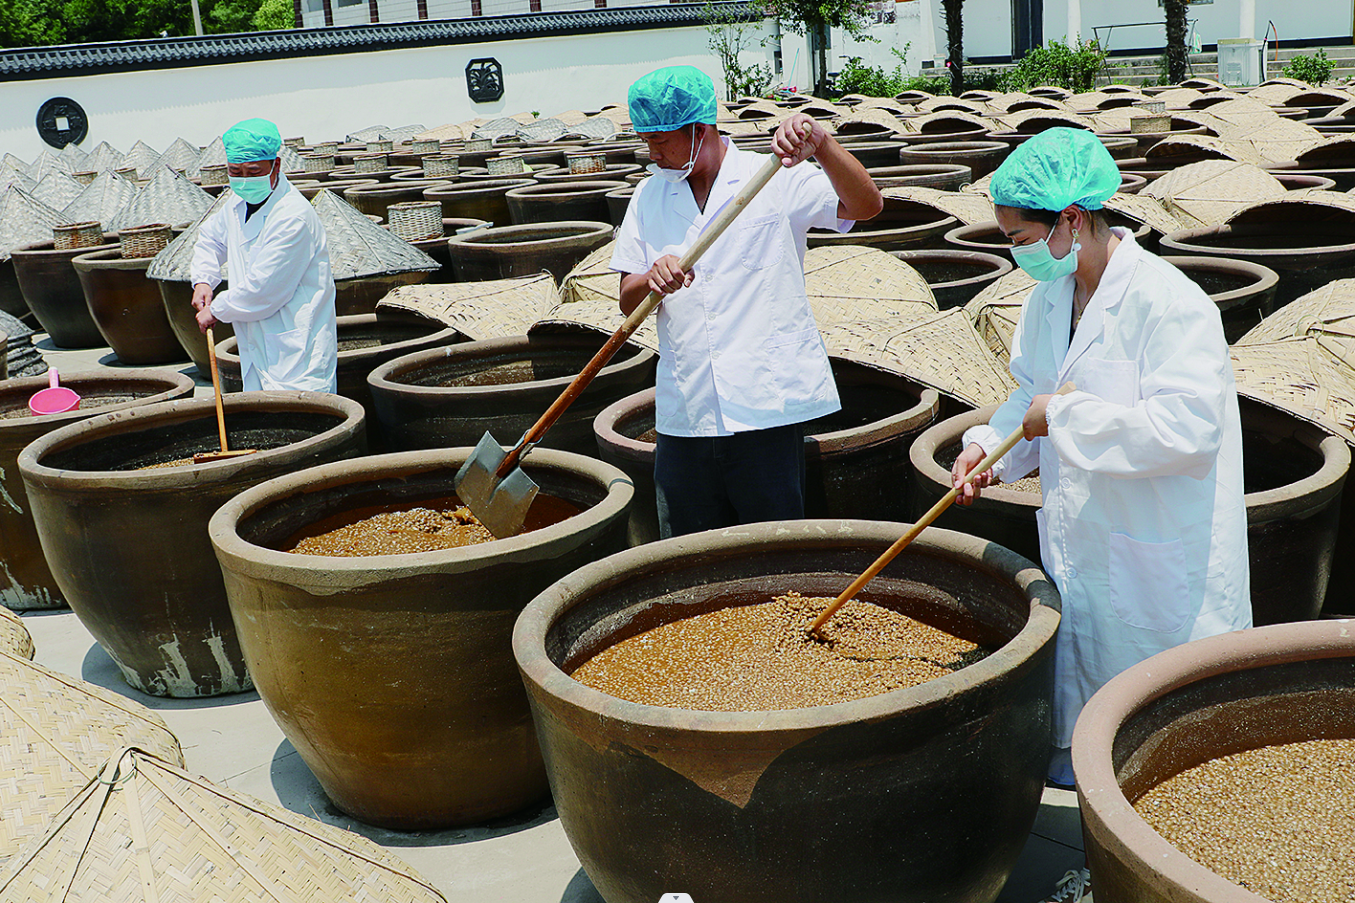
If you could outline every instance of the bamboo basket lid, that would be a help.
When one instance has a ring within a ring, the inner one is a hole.
[[[112,231],[111,225],[131,202],[139,190],[134,183],[113,171],[104,170],[72,201],[62,210],[62,215],[72,222],[98,221],[105,231]]]
[[[0,893],[7,899],[40,899],[63,903],[289,903],[295,901],[410,903],[446,902],[443,896],[406,864],[367,839],[211,784],[140,748],[119,749],[52,822],[45,834],[27,847],[0,876]]]
[[[202,168],[206,166],[227,165],[228,163],[225,152],[224,144],[221,136],[216,136],[201,153],[196,161],[186,174],[191,178],[200,178]]]
[[[423,140],[456,141],[464,140],[466,134],[460,124],[452,124],[448,123],[425,131],[414,137]]]
[[[474,341],[527,334],[529,328],[549,313],[557,303],[559,295],[553,278],[547,272],[531,276],[481,282],[441,284],[422,284],[401,286],[386,295],[378,304],[378,309],[395,309],[413,312],[443,323]]]
[[[1266,79],[1261,83],[1260,87],[1264,87],[1272,85],[1290,85],[1301,88],[1305,88],[1312,87],[1305,81],[1294,78],[1282,76],[1277,76]]]
[[[876,367],[894,374],[903,375],[898,362],[885,352],[885,346],[890,338],[899,328],[899,322],[887,319],[873,320],[839,321],[826,325],[820,325],[820,332],[829,355]]]
[[[1012,108],[1019,105],[1025,107],[1052,110],[1068,110],[1066,104],[1061,101],[1046,97],[1039,97],[1020,91],[1016,91],[1000,95],[988,102],[991,109],[997,112],[1008,113],[1013,112]]]
[[[768,100],[759,99],[745,105],[733,113],[734,118],[742,120],[757,119],[770,119],[779,117],[784,113],[785,109]]]
[[[281,162],[281,168],[283,172],[297,172],[304,169],[304,163],[300,154],[291,146],[284,145],[278,152],[278,158]]]
[[[430,272],[441,267],[438,262],[416,247],[377,225],[346,201],[327,189],[321,189],[311,201],[324,229],[330,257],[332,275],[336,282],[370,276],[414,272]]]
[[[136,193],[108,226],[109,232],[154,223],[165,223],[171,226],[192,223],[213,205],[216,198],[193,183],[184,175],[166,167],[158,167],[148,184]]]
[[[156,255],[147,268],[146,275],[149,279],[172,282],[188,282],[192,280],[191,266],[199,233],[203,222],[228,203],[233,196],[229,191],[223,191],[215,200],[212,206],[206,211],[184,231],[172,239],[169,244]]]
[[[1187,79],[1182,82],[1182,86],[1207,90],[1224,90],[1225,86],[1220,81],[1206,77],[1195,76]]]
[[[760,120],[737,120],[721,121],[717,123],[717,129],[723,134],[735,137],[749,135],[769,135],[767,123],[773,121],[766,119]]]
[[[115,168],[136,167],[138,179],[147,179],[161,154],[143,141],[138,140],[127,153],[122,156],[117,163]]]
[[[896,133],[902,130],[903,124],[901,120],[886,108],[880,107],[862,107],[858,106],[841,118],[836,124],[836,130],[838,134],[850,134],[855,126],[861,125],[868,126],[879,126],[887,128]]]
[[[0,164],[0,189],[14,185],[30,193],[36,187],[36,183],[22,170],[5,162]]]
[[[1322,143],[1326,140],[1322,134],[1312,127],[1302,123],[1282,118],[1278,118],[1248,132],[1246,138],[1268,162],[1279,163],[1295,159],[1306,151]]]
[[[1252,164],[1259,166],[1265,162],[1259,153],[1249,144],[1226,140],[1221,138],[1198,135],[1179,135],[1163,139],[1155,144],[1145,152],[1145,159],[1151,160],[1205,153],[1221,160],[1228,160]]]
[[[1078,128],[1091,129],[1095,123],[1094,118],[1066,109],[1055,109],[1038,108],[1021,110],[1014,113],[1003,115],[998,121],[1007,129],[1018,130],[1029,123],[1047,123],[1047,127],[1066,126]]]
[[[124,155],[106,141],[102,141],[88,154],[84,165],[86,169],[101,171],[110,171],[115,168]]]
[[[473,138],[488,139],[496,141],[500,139],[516,135],[517,131],[524,123],[512,117],[501,117],[476,127],[469,137]]]
[[[1185,228],[1183,223],[1157,199],[1140,193],[1136,195],[1117,193],[1107,200],[1104,205],[1106,209],[1119,213],[1139,223],[1148,225],[1159,232],[1166,234]]]
[[[1355,338],[1355,279],[1336,280],[1281,307],[1265,318],[1237,341],[1236,346],[1240,346],[1327,336],[1343,341]],[[1350,362],[1355,367],[1355,359]]]
[[[1236,345],[1231,349],[1236,383],[1239,394],[1288,412],[1335,434],[1355,446],[1355,377],[1351,374],[1355,361],[1355,340],[1319,335],[1310,337]]]
[[[612,105],[603,108],[596,116],[611,120],[617,126],[618,130],[629,130],[632,124],[629,115],[628,108],[624,105]]]
[[[49,822],[94,775],[110,754],[133,743],[179,765],[183,760],[178,741],[159,717],[142,706],[108,690],[56,672],[4,651],[0,653],[0,759],[6,766],[0,774],[0,862],[13,856],[30,840],[42,834]],[[51,895],[17,896],[0,893],[2,899],[51,900]]]
[[[1004,402],[1017,386],[1006,367],[993,353],[964,310],[957,307],[906,327],[889,338],[883,349],[892,369],[942,393],[977,407]]]
[[[956,111],[942,111],[903,120],[901,134],[905,136],[910,133],[935,133],[945,131],[945,128],[931,128],[936,125],[955,124],[966,126],[965,130],[979,129],[992,130],[994,121],[984,119],[972,113]]]
[[[1024,305],[1038,283],[1018,267],[986,286],[965,305],[965,309],[977,331],[993,354],[1004,366],[1009,363],[1012,340]]]
[[[542,328],[562,325],[580,327],[607,334],[613,333],[625,320],[619,308],[620,279],[618,273],[610,268],[610,261],[615,249],[614,240],[593,251],[571,270],[561,285],[558,299],[533,326]],[[657,317],[649,316],[628,340],[653,352],[658,352]]]
[[[1288,191],[1273,175],[1252,164],[1220,160],[1210,160],[1188,165],[1172,171],[1146,186],[1139,195],[1158,199],[1184,228],[1221,225],[1242,208],[1260,201],[1285,197]]]
[[[976,115],[989,112],[990,108],[987,103],[976,100],[967,100],[946,95],[930,97],[920,102],[916,106],[917,111],[924,113],[932,113],[939,110],[948,111],[965,111]]]
[[[891,98],[868,97],[861,100],[854,109],[858,111],[869,109],[880,109],[895,115],[903,115],[910,111],[908,107]]]
[[[952,192],[923,187],[899,187],[885,189],[880,193],[885,197],[907,200],[928,205],[956,218],[966,225],[993,220],[995,215],[991,201],[981,192]]]
[[[426,126],[417,122],[397,127],[384,129],[376,140],[391,140],[397,145],[408,142],[418,135],[426,131]]]
[[[538,120],[519,126],[515,134],[522,139],[533,142],[551,142],[563,137],[569,130],[568,126],[562,121],[552,118]]]
[[[1348,161],[1355,157],[1355,136],[1328,139],[1304,151],[1295,158],[1301,169],[1322,168],[1331,163],[1335,163],[1344,167],[1349,165]]]
[[[1205,108],[1213,116],[1224,119],[1246,115],[1255,116],[1262,116],[1268,119],[1273,118],[1280,118],[1272,107],[1247,95],[1238,95],[1227,100],[1213,104]]]
[[[71,171],[68,164],[63,160],[45,149],[34,162],[27,168],[26,173],[35,183],[41,182],[44,178],[53,173],[60,173],[69,175]]]
[[[932,290],[924,278],[912,267],[884,251],[860,246],[840,245],[809,249],[804,258],[805,288],[816,322],[821,328],[837,322],[891,320],[896,324],[924,319],[934,315],[937,309]]]
[[[63,210],[81,194],[86,187],[67,174],[58,171],[50,173],[32,189],[32,196],[58,211]]]
[[[4,606],[0,606],[0,649],[20,658],[31,660],[35,654],[35,649],[31,635],[24,624],[20,615]]]
[[[587,114],[578,109],[572,109],[556,114],[552,117],[568,126],[572,126],[577,125],[589,118]]]
[[[18,186],[12,184],[0,192],[0,262],[10,259],[12,250],[17,247],[50,239],[53,227],[67,222],[62,213],[41,202]]]
[[[1103,91],[1096,90],[1087,92],[1077,93],[1067,98],[1064,102],[1067,108],[1076,112],[1087,113],[1099,110],[1101,104],[1109,100],[1120,101],[1124,95],[1120,93],[1107,93]]]
[[[182,172],[188,173],[195,168],[202,155],[202,150],[181,138],[177,138],[161,155],[157,161],[157,166],[163,166]]]
[[[1285,105],[1290,107],[1339,106],[1352,100],[1351,92],[1337,88],[1317,87],[1310,87],[1302,90],[1286,99]]]
[[[1155,99],[1165,102],[1168,109],[1175,107],[1185,107],[1192,101],[1202,97],[1205,93],[1193,88],[1176,87],[1155,95]]]
[[[576,124],[568,126],[567,130],[563,137],[580,137],[598,140],[609,140],[618,133],[619,127],[614,121],[605,117],[597,116],[587,118]]]
[[[1226,222],[1230,224],[1273,223],[1293,223],[1295,227],[1320,228],[1325,225],[1333,224],[1348,228],[1355,227],[1355,196],[1321,189],[1303,189],[1286,192],[1283,197],[1259,200],[1249,204],[1234,212]]]

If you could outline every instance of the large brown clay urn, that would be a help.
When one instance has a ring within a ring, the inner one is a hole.
[[[238,692],[251,687],[207,533],[207,520],[226,500],[263,481],[312,465],[364,454],[363,411],[357,403],[337,396],[302,392],[260,392],[226,398],[224,411],[231,448],[259,450],[254,454],[194,465],[194,453],[219,451],[214,401],[211,397],[162,403],[94,418],[50,433],[27,447],[18,459],[42,546],[64,598],[134,688],[158,696],[195,697]]]
[[[287,537],[323,518],[371,506],[439,499],[454,494],[456,472],[471,450],[463,448],[384,455],[306,470],[268,482],[231,500],[213,518],[210,529],[248,666],[265,704],[335,804],[359,820],[406,831],[475,823],[513,812],[546,796],[546,780],[523,689],[509,648],[513,620],[532,597],[557,579],[624,546],[631,487],[622,473],[600,461],[540,448],[523,458],[524,469],[547,493],[584,509],[572,517],[513,538],[443,551],[343,558],[277,552]]]
[[[577,264],[595,250],[611,241],[614,229],[609,222],[566,221],[486,228],[447,239],[453,269],[459,281],[468,282],[487,281],[533,275],[548,270],[558,282],[562,281]]]
[[[119,247],[79,255],[72,262],[80,282],[89,311],[100,333],[122,363],[130,365],[162,364],[186,360],[187,356],[170,325],[157,284],[145,275],[152,258],[124,258]]]
[[[82,396],[81,407],[67,413],[31,417],[27,404],[33,394],[48,387],[48,376],[8,380],[0,384],[0,604],[16,610],[57,608],[65,604],[42,550],[32,515],[32,508],[16,463],[20,453],[29,443],[54,430],[97,415],[192,395],[195,382],[186,375],[169,370],[144,370],[62,372],[61,383]]]
[[[684,617],[762,601],[793,590],[808,596],[835,596],[906,530],[905,524],[842,519],[765,523],[686,536],[631,549],[576,571],[538,595],[518,619],[512,644],[528,693],[559,819],[585,871],[607,903],[650,903],[677,887],[703,903],[875,903],[992,903],[1024,847],[1040,802],[1049,755],[1054,638],[1060,618],[1058,593],[1037,567],[999,546],[948,531],[928,530],[870,584],[861,597],[999,648],[983,661],[916,687],[833,705],[774,711],[714,712],[641,705],[609,696],[568,677],[581,663],[611,644]]]
[[[90,313],[76,272],[72,264],[74,258],[94,250],[107,250],[117,247],[117,236],[104,236],[109,243],[96,248],[88,247],[63,250],[54,250],[54,242],[50,240],[13,249],[12,256],[14,270],[27,304],[53,343],[62,348],[86,348],[103,346],[105,342]]]

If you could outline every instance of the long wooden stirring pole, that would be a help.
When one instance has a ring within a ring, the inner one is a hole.
[[[954,502],[962,488],[988,470],[1023,438],[1023,427],[1017,427],[1001,444],[984,458],[963,480],[961,487],[954,487],[946,494],[840,594],[837,598],[815,621],[810,630],[811,634],[817,635],[822,626],[848,601],[896,557],[928,526]],[[1054,394],[1065,395],[1075,390],[1075,385],[1070,382],[1065,384]]]

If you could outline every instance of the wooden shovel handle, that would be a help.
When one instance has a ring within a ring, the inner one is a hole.
[[[526,448],[537,443],[646,319],[664,299],[662,294],[651,291],[517,444],[504,458],[495,473],[496,479],[502,480],[517,467],[521,456]],[[685,272],[689,270],[782,166],[781,158],[773,154],[742,190],[725,205],[681,258],[678,266]]]
[[[210,370],[215,399],[215,405],[221,453],[229,452],[225,427],[223,402],[213,333],[212,328],[208,326],[206,333]]]
[[[940,499],[914,524],[841,593],[837,598],[815,621],[811,628],[811,633],[816,633],[831,617],[899,554],[928,526],[954,502],[963,486],[972,483],[978,476],[992,468],[999,460],[1014,448],[1024,435],[1023,427],[1019,426],[967,474],[960,487],[954,487]],[[1065,395],[1075,390],[1075,385],[1070,382],[1064,384],[1054,395]]]

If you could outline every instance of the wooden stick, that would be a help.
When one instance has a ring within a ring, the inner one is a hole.
[[[224,416],[223,400],[220,383],[213,331],[209,326],[206,331],[210,368],[210,373],[213,385],[220,444],[220,449],[223,454],[229,452]]]
[[[526,448],[538,442],[571,404],[588,386],[598,373],[662,301],[665,296],[652,290],[541,417],[527,432],[522,439],[504,458],[495,472],[496,479],[503,480],[517,465]],[[783,165],[779,156],[772,154],[770,158],[741,191],[725,205],[698,237],[692,246],[680,259],[679,268],[686,273]]]
[[[1019,426],[995,449],[967,474],[960,487],[954,487],[939,500],[912,526],[841,593],[837,598],[815,621],[811,628],[811,633],[816,634],[838,610],[876,576],[915,539],[928,526],[953,503],[964,486],[972,483],[977,477],[990,469],[1022,439],[1024,434],[1023,427]],[[1069,381],[1054,394],[1064,395],[1075,390],[1075,385]]]

